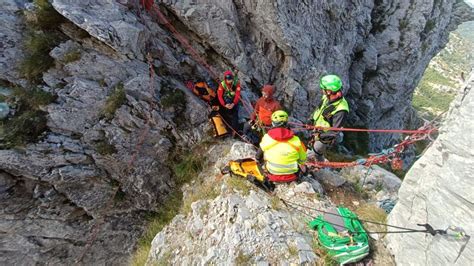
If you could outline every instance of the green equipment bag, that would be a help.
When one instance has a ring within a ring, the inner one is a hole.
[[[337,208],[329,210],[325,215],[320,215],[308,224],[310,228],[318,231],[318,240],[320,244],[327,252],[332,257],[341,264],[346,264],[359,261],[369,254],[369,247],[368,236],[357,216],[347,208],[343,207],[337,207]]]

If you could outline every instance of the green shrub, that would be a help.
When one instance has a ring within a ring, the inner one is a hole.
[[[435,27],[436,26],[436,22],[435,19],[430,19],[426,22],[423,32],[428,33],[432,31]]]
[[[120,106],[124,104],[126,100],[126,96],[125,91],[123,85],[123,83],[119,83],[113,90],[109,97],[107,98],[105,106],[101,112],[101,116],[108,120],[112,119],[114,116],[116,111]]]
[[[173,169],[176,185],[181,185],[185,183],[198,176],[202,170],[204,166],[204,157],[193,153],[190,153],[180,158],[178,163],[174,164]]]
[[[38,88],[27,89],[20,87],[14,87],[12,95],[17,98],[21,106],[20,110],[25,110],[38,109],[40,106],[47,105],[54,101],[57,97],[50,93]]]
[[[447,86],[452,88],[456,88],[456,84],[453,81],[446,77],[438,71],[430,67],[428,67],[425,71],[422,78],[421,82],[426,82]]]
[[[114,145],[110,144],[107,140],[102,140],[96,144],[96,148],[97,152],[101,155],[109,155],[117,152],[117,151]]]
[[[186,100],[185,93],[182,91],[178,89],[172,89],[174,90],[168,89],[164,89],[163,92],[160,102],[163,108],[167,108],[174,107],[178,109],[179,110],[184,110],[186,104]]]
[[[22,60],[19,65],[19,72],[21,76],[27,79],[30,83],[35,84],[40,83],[42,76],[42,74],[54,65],[54,60],[49,54],[52,48],[59,44],[59,38],[56,34],[48,33],[47,34],[34,32],[30,32],[26,38],[24,45],[25,49],[25,56]]]
[[[2,144],[0,144],[0,148],[12,148],[16,146],[21,146],[28,142],[36,141],[39,136],[47,129],[47,124],[46,113],[42,111],[38,110],[30,110],[22,113],[14,117],[9,120],[1,122],[0,126],[2,127],[0,139],[2,139]]]
[[[428,85],[429,84],[423,83],[418,87],[418,91],[413,96],[412,104],[417,110],[428,109],[432,109],[436,112],[445,111],[449,109],[449,106],[455,96],[454,94],[445,92],[437,91]]]
[[[49,56],[49,52],[62,41],[66,38],[59,30],[61,23],[66,22],[65,18],[58,13],[47,0],[34,0],[35,7],[36,7],[32,14],[26,16],[26,25],[29,27],[23,44],[25,51],[25,55],[19,66],[19,73],[32,84],[37,84],[41,82],[42,74],[54,65],[54,59]]]
[[[15,103],[16,107],[15,108],[16,112],[15,116],[1,122],[0,125],[0,139],[2,140],[0,146],[2,148],[12,148],[16,146],[21,146],[27,143],[36,141],[41,134],[47,129],[47,124],[46,113],[40,110],[39,106],[50,104],[55,98],[55,96],[38,88],[30,89],[26,89],[19,87],[14,87],[12,95],[6,97],[7,100]]]
[[[32,21],[32,25],[37,29],[46,30],[56,30],[60,24],[65,22],[66,20],[62,15],[57,12],[49,2],[48,0],[33,0],[36,8],[34,12],[34,21]]]
[[[401,20],[400,20],[399,24],[399,28],[401,31],[407,28],[409,24],[409,21],[407,19],[403,19]]]

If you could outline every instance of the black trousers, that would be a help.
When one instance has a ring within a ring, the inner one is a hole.
[[[235,131],[240,132],[239,123],[239,119],[238,114],[239,106],[237,105],[233,107],[235,108],[230,109],[220,106],[219,112],[226,123],[226,126],[231,127],[235,130]],[[231,130],[230,128],[230,132],[233,132],[232,128]]]

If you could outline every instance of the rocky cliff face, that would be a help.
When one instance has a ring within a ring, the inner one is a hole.
[[[154,23],[149,27],[140,23],[132,12],[115,2],[100,1],[92,8],[87,7],[90,3],[54,1],[54,6],[78,25],[66,24],[62,26],[69,39],[51,51],[50,56],[54,58],[56,65],[43,74],[43,89],[58,96],[52,104],[42,107],[47,113],[47,130],[39,142],[18,149],[0,150],[0,193],[2,197],[0,223],[2,264],[32,264],[36,262],[45,262],[57,264],[70,264],[79,259],[84,263],[124,263],[124,258],[129,256],[143,228],[145,221],[144,216],[156,209],[175,186],[168,161],[178,141],[183,145],[191,145],[201,139],[207,125],[206,107],[188,93],[180,81],[156,75],[150,78],[149,65],[144,59],[145,55],[137,46],[147,34],[154,37],[155,47],[165,54],[162,58],[178,63],[170,48],[155,36],[165,33]],[[104,115],[108,100],[116,91],[124,89],[125,101],[110,117]],[[20,21],[17,16],[20,9],[16,1],[8,1],[11,28],[6,26],[6,35],[12,30],[24,29],[25,25],[13,26]],[[2,79],[15,82],[15,70],[11,65],[9,70],[2,74]],[[93,35],[79,34],[79,27],[83,27]],[[71,53],[79,54],[76,60],[66,59]],[[83,8],[92,13],[87,16]],[[86,26],[78,21],[91,23]],[[165,62],[171,68],[173,62]],[[18,35],[11,35],[12,41]],[[5,52],[5,58],[12,55]],[[165,100],[174,103],[166,105]]]
[[[83,263],[123,263],[123,258],[129,255],[144,224],[144,216],[158,207],[175,186],[170,169],[170,154],[181,147],[189,147],[201,140],[205,131],[207,109],[182,85],[186,79],[211,78],[208,73],[191,58],[169,32],[144,12],[137,12],[136,1],[87,1],[53,0],[53,7],[70,22],[60,25],[68,39],[49,52],[56,65],[43,74],[41,89],[59,96],[53,103],[42,107],[47,113],[47,130],[39,141],[18,149],[0,150],[0,194],[1,200],[0,233],[0,262],[14,264],[43,262],[69,264],[81,258]],[[245,90],[249,92],[268,82],[277,84],[279,97],[298,119],[306,119],[318,102],[317,81],[321,74],[332,72],[342,76],[352,108],[351,125],[382,128],[400,128],[404,123],[412,91],[428,61],[447,42],[447,35],[464,17],[458,15],[463,5],[453,1],[413,2],[361,1],[357,3],[338,1],[329,4],[316,1],[289,3],[261,1],[163,1],[162,9],[178,29],[218,72],[233,67],[239,70]],[[0,79],[25,86],[16,68],[16,63],[21,56],[19,43],[27,26],[23,24],[20,15],[25,1],[5,0],[1,6],[2,35]],[[115,91],[122,88],[125,93],[125,101],[110,117],[102,113]],[[392,140],[389,136],[371,136],[371,149],[378,148]],[[156,75],[151,75],[145,57],[149,53],[153,59],[151,63]]]
[[[471,89],[474,84],[474,75],[471,75],[471,82],[452,104],[446,120],[436,141],[414,165],[407,174],[399,191],[399,201],[390,215],[388,220],[390,224],[415,228],[417,223],[423,224],[427,223],[436,228],[445,229],[452,225],[463,228],[469,236],[474,232],[473,220],[474,216],[473,206],[474,198],[472,191],[474,171],[474,159],[472,136],[474,128],[473,120],[474,106],[474,93]],[[388,242],[397,263],[401,265],[471,265],[474,254],[474,244],[470,241],[466,244],[466,240],[457,240],[452,236],[409,234],[393,234],[388,236]]]
[[[343,78],[345,90],[352,109],[349,121],[351,125],[370,128],[403,128],[410,114],[412,93],[431,58],[446,44],[449,32],[468,16],[470,10],[463,2],[449,1],[418,1],[392,1],[333,1],[329,3],[318,1],[283,2],[259,1],[235,1],[231,2],[213,1],[163,1],[189,29],[198,34],[220,57],[240,71],[247,87],[255,89],[267,82],[276,83],[278,90],[277,94],[296,118],[306,120],[320,101],[318,81],[322,74],[335,73]],[[369,146],[370,150],[377,150],[386,145],[396,136],[380,135],[370,135]]]

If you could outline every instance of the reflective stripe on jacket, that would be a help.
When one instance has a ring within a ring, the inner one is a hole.
[[[295,137],[289,129],[283,129],[291,132],[290,138],[286,139],[277,140],[271,137],[273,128],[269,133],[265,134],[261,141],[260,146],[264,153],[264,159],[266,162],[266,168],[270,173],[278,175],[291,174],[298,172],[298,164],[303,164],[306,160],[306,149],[304,145],[296,135]]]
[[[344,111],[349,112],[349,106],[347,102],[344,97],[334,102],[329,104],[329,101],[327,97],[323,95],[322,98],[322,102],[320,106],[313,114],[314,126],[323,127],[332,127],[331,120],[332,116],[340,111]]]

